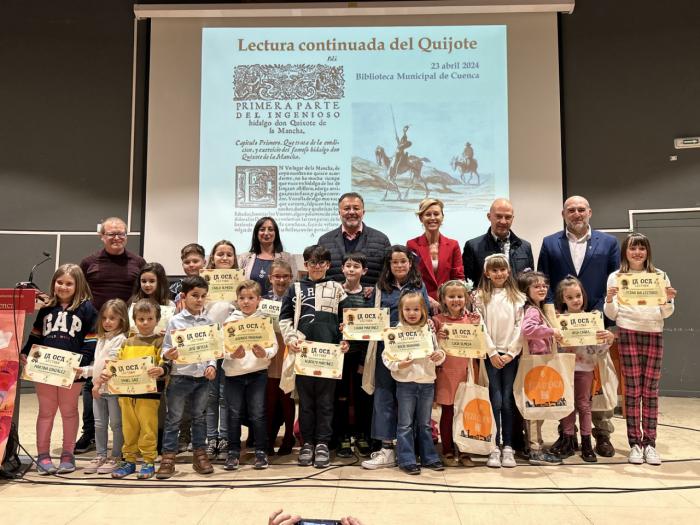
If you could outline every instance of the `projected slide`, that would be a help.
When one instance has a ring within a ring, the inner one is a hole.
[[[422,231],[415,216],[419,201],[427,196],[442,199],[447,206],[443,233],[462,241],[483,233],[483,216],[494,196],[508,196],[508,118],[506,25],[483,26],[296,28],[203,28],[198,235],[201,243],[208,248],[221,238],[231,239],[240,251],[248,249],[254,223],[262,216],[273,216],[278,221],[287,252],[299,253],[323,233],[338,226],[337,198],[345,191],[356,191],[365,197],[367,223],[385,232],[393,243],[403,243]]]

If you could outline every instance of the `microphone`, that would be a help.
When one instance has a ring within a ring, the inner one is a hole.
[[[42,254],[45,258],[33,266],[29,274],[28,280],[24,282],[17,283],[17,288],[33,288],[38,290],[38,288],[33,281],[35,271],[39,266],[52,259],[52,257],[50,253],[46,251],[43,251]]]

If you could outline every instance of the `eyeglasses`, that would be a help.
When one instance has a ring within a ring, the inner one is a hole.
[[[109,238],[113,239],[117,238],[121,239],[125,239],[127,236],[126,232],[111,232],[107,233],[102,234]]]
[[[328,262],[324,260],[320,261],[315,261],[310,260],[305,262],[305,264],[308,266],[315,267],[319,267],[323,266]]]

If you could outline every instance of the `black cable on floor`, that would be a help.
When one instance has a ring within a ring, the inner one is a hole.
[[[50,475],[55,481],[48,479],[28,479],[24,477],[28,469],[24,471],[20,478],[11,481],[36,485],[81,486],[105,488],[174,488],[221,489],[274,488],[340,488],[348,490],[370,490],[465,494],[575,494],[579,493],[602,494],[616,494],[697,489],[700,485],[637,488],[627,487],[528,487],[524,488],[514,487],[454,485],[447,487],[442,483],[387,479],[347,478],[319,478],[318,476],[336,469],[346,467],[361,467],[357,455],[352,463],[338,464],[305,476],[257,479],[253,478],[224,479],[218,478],[215,483],[208,479],[194,479],[183,482],[164,480],[116,480],[108,482],[93,482],[100,477],[79,479],[58,474]],[[301,481],[334,482],[346,482],[372,485],[377,483],[409,486],[410,488],[381,487],[377,486],[339,486],[322,484],[312,485],[297,484]],[[615,465],[627,465],[628,461],[614,461],[616,462],[563,464],[567,467],[589,467]],[[665,460],[664,463],[680,463],[700,461],[700,457],[680,459]],[[695,428],[658,423],[660,426],[696,432],[700,430]],[[38,466],[33,456],[19,442],[18,447],[31,459],[31,463]],[[298,465],[292,463],[275,464],[275,468]],[[535,467],[528,464],[519,464],[518,468]],[[563,465],[553,465],[544,468],[560,467]],[[617,419],[625,419],[620,416],[613,416]],[[89,458],[80,458],[81,462]],[[413,488],[418,487],[433,487],[431,488]]]
[[[700,429],[689,427],[674,425],[657,422],[657,427],[665,427],[678,429],[691,431],[694,432],[700,432]],[[626,419],[625,417],[617,415],[613,416],[614,419],[619,419],[625,421]]]
[[[433,488],[401,488],[377,486],[370,485],[379,480],[357,479],[341,479],[322,480],[325,481],[346,481],[362,483],[370,486],[346,486],[340,487],[333,485],[298,484],[283,488],[312,488],[316,489],[323,488],[354,490],[393,491],[456,494],[582,494],[615,494],[657,492],[700,489],[700,485],[673,486],[667,487],[546,487],[520,489],[497,486],[493,487],[475,486],[454,486],[448,487],[443,484],[408,482],[391,480],[391,483],[425,485]],[[62,481],[45,481],[31,480],[25,478],[16,482],[38,485],[56,485],[84,486],[106,488],[142,488],[153,489],[194,488],[190,485],[169,482],[137,481],[132,481],[117,483],[66,483]],[[213,483],[199,489],[227,489],[232,490],[254,488],[281,488],[278,484],[261,483],[257,484],[233,486],[229,484]]]

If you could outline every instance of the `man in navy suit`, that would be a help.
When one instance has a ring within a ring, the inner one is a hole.
[[[553,295],[557,285],[567,275],[576,276],[582,283],[587,296],[587,311],[596,310],[602,312],[606,293],[607,276],[619,268],[620,252],[617,240],[611,235],[591,229],[589,222],[593,213],[587,200],[580,196],[572,196],[565,201],[562,213],[566,228],[561,231],[544,238],[538,261],[538,270],[549,276],[550,284],[547,302],[553,302]],[[614,430],[611,419],[613,411],[593,411],[593,435],[596,440],[596,452],[603,457],[612,457],[615,451],[610,441],[610,435]]]

